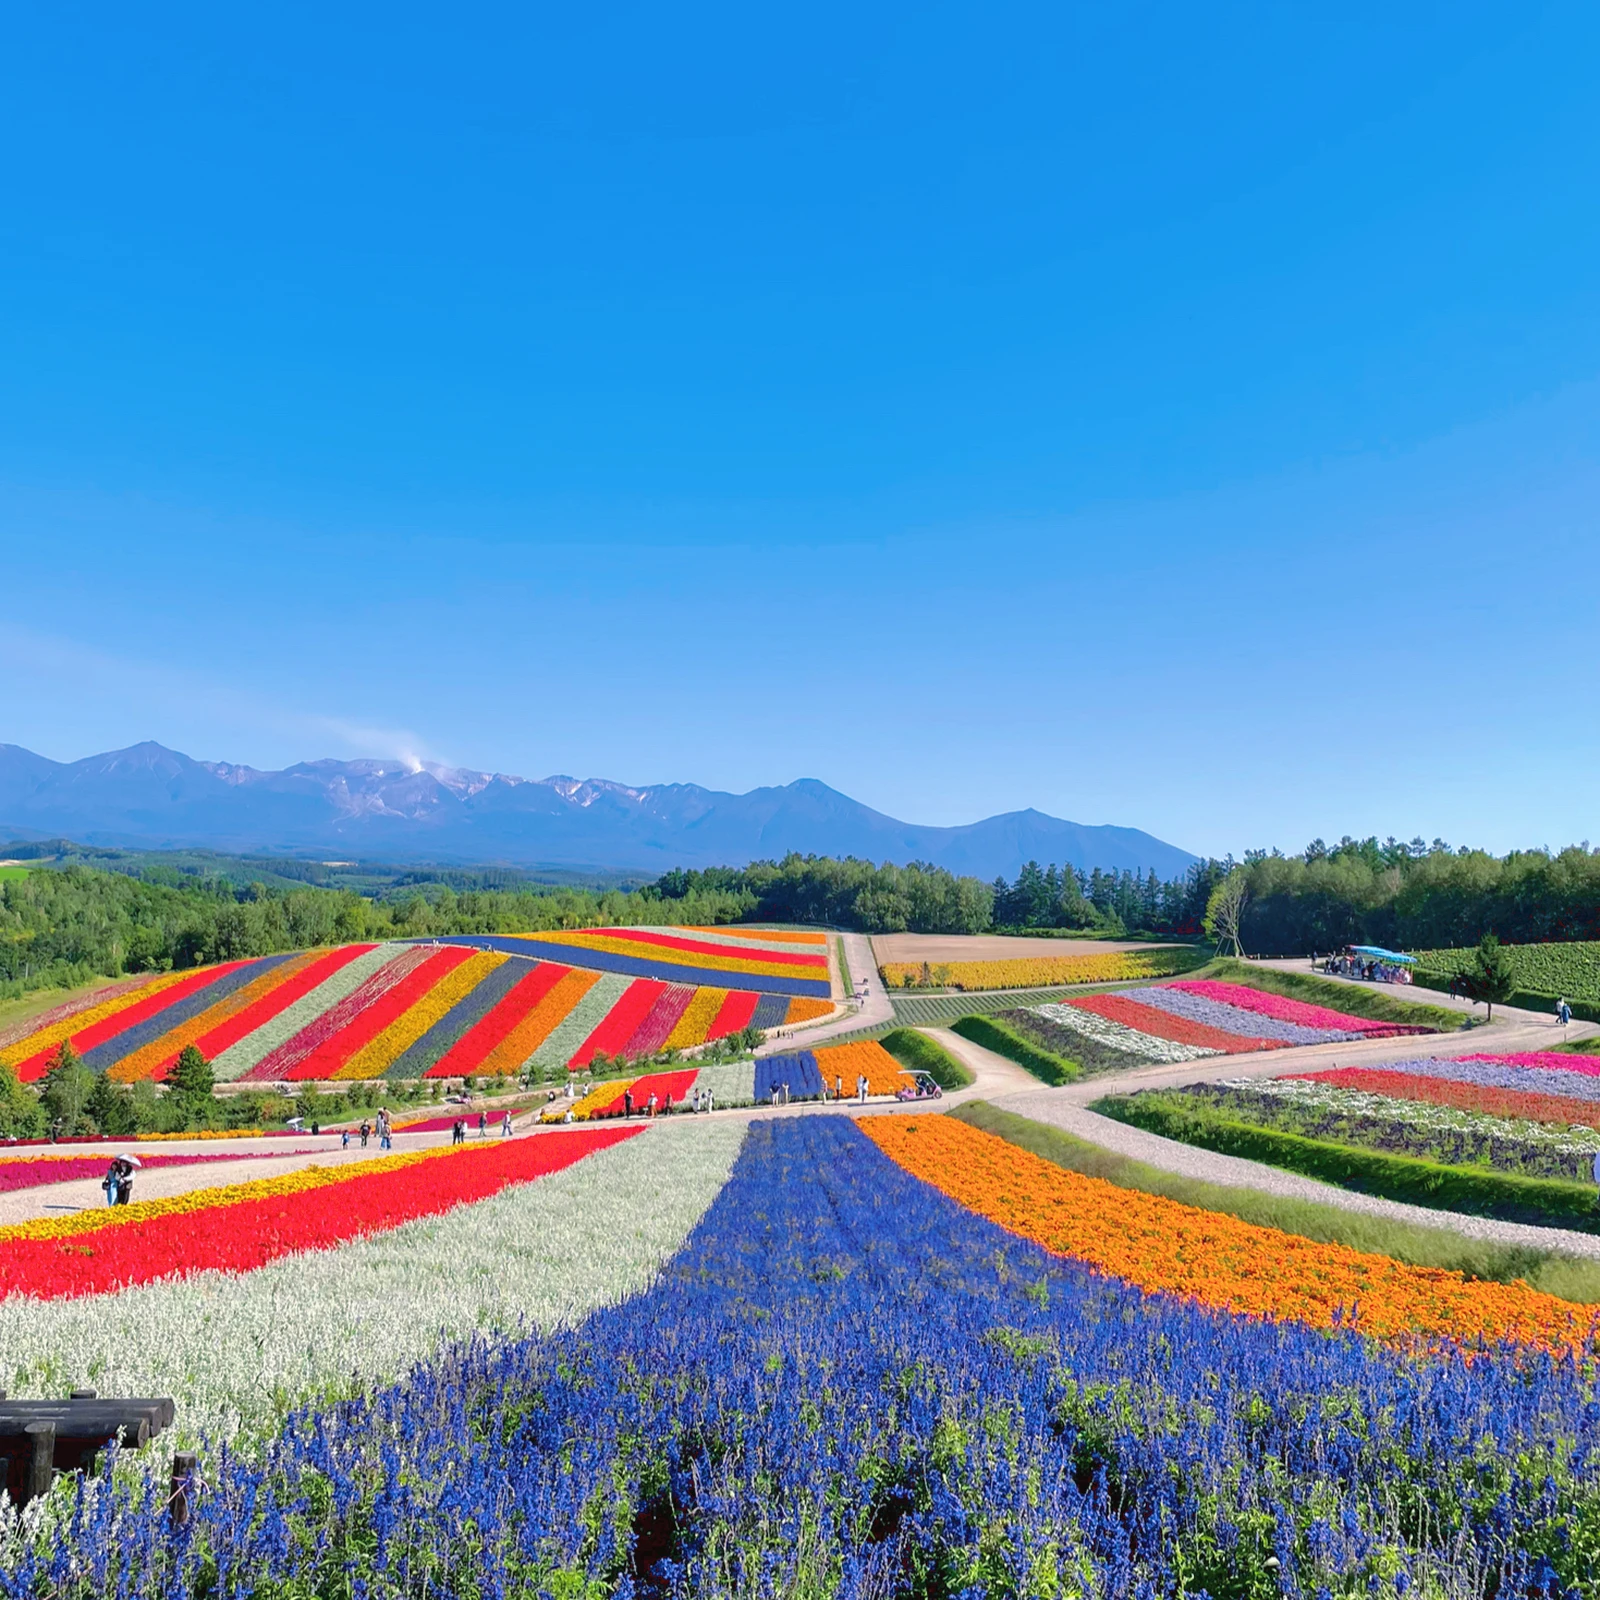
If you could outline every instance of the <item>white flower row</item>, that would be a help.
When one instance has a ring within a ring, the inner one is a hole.
[[[405,947],[384,943],[348,961],[309,992],[217,1056],[212,1066],[217,1081],[234,1081],[244,1076],[275,1050],[349,994],[385,964],[405,955]]]
[[[564,1068],[633,982],[628,976],[603,973],[522,1066],[533,1064],[546,1068]]]
[[[1102,1044],[1161,1064],[1176,1064],[1224,1054],[1219,1050],[1163,1039],[1065,1003],[1051,1003],[1028,1008],[1050,1022],[1066,1027]]]
[[[1504,1139],[1565,1154],[1588,1155],[1600,1153],[1600,1131],[1581,1125],[1563,1127],[1526,1120],[1499,1118],[1486,1113],[1387,1096],[1309,1080],[1291,1079],[1222,1079],[1219,1086],[1265,1095],[1309,1110],[1338,1115],[1368,1115],[1428,1131],[1466,1133]]]
[[[703,1124],[682,1130],[663,1125],[498,1196],[327,1251],[300,1253],[249,1274],[215,1272],[91,1297],[45,1301],[16,1297],[0,1302],[0,1384],[14,1396],[60,1396],[79,1384],[120,1395],[172,1395],[176,1402],[176,1444],[258,1439],[296,1404],[392,1379],[447,1341],[486,1331],[549,1330],[647,1287],[661,1266],[681,1245],[727,1180],[745,1133],[742,1124]]]

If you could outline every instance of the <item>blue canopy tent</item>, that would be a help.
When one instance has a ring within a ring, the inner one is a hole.
[[[1348,947],[1350,953],[1368,960],[1376,960],[1392,964],[1412,966],[1416,964],[1417,957],[1395,952],[1377,946],[1353,945]]]

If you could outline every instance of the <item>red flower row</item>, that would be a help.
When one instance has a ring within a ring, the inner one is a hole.
[[[0,1298],[23,1295],[44,1299],[82,1296],[213,1269],[240,1272],[255,1270],[286,1254],[330,1247],[490,1197],[508,1187],[561,1169],[642,1130],[612,1128],[565,1131],[510,1141],[477,1143],[427,1160],[414,1161],[298,1192],[273,1193],[203,1209],[135,1218],[117,1226],[54,1237],[0,1238]]]
[[[1600,1121],[1600,1103],[1579,1098],[1500,1088],[1443,1078],[1374,1069],[1344,1068],[1294,1076],[1363,1092],[1509,1118],[1517,1118],[1563,1125],[1594,1125]]]
[[[1283,1041],[1236,1034],[1113,994],[1098,994],[1072,1000],[1073,1006],[1155,1037],[1196,1047],[1214,1049],[1228,1054],[1280,1048]]]

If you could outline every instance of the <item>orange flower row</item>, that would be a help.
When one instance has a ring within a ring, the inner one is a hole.
[[[1470,1341],[1507,1339],[1547,1347],[1589,1348],[1595,1340],[1600,1309],[1572,1304],[1518,1283],[1507,1285],[1469,1280],[1459,1272],[1418,1267],[1333,1244],[1320,1243],[1074,1173],[945,1115],[865,1118],[857,1126],[891,1159],[971,1210],[1057,1254],[1072,1257],[1148,1291],[1173,1293],[1222,1310],[1327,1328],[1337,1317],[1377,1336],[1425,1335]]]
[[[854,1096],[858,1074],[867,1078],[869,1095],[893,1095],[911,1082],[898,1061],[876,1040],[815,1048],[814,1053],[824,1082],[831,1093],[840,1078],[846,1096]]]

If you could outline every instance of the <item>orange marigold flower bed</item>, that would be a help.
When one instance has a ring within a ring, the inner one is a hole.
[[[1390,1258],[1316,1241],[1073,1173],[947,1115],[862,1118],[858,1126],[890,1159],[973,1211],[1059,1255],[1070,1256],[1149,1291],[1172,1293],[1218,1309],[1325,1328],[1337,1320],[1378,1336],[1422,1335],[1468,1341],[1504,1339],[1551,1348],[1592,1347],[1600,1309],[1572,1304],[1518,1282],[1509,1285],[1469,1280],[1459,1272],[1406,1265]]]

